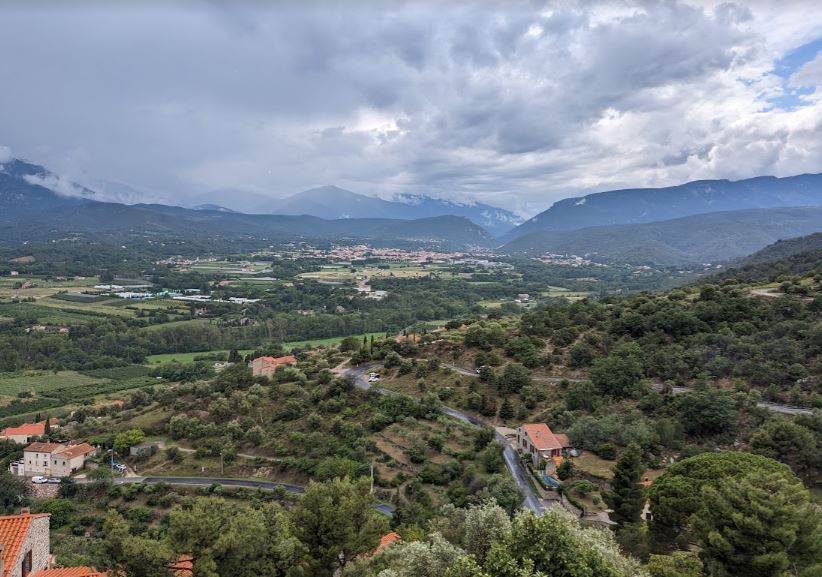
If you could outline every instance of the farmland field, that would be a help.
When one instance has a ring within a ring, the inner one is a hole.
[[[145,365],[154,366],[172,362],[189,363],[194,361],[196,357],[216,355],[228,355],[229,350],[214,350],[210,351],[206,351],[183,353],[174,353],[151,355],[146,357]],[[254,351],[250,349],[238,351],[240,355],[245,355]]]
[[[0,396],[16,397],[19,392],[34,392],[38,394],[46,394],[52,390],[106,383],[108,380],[85,375],[72,371],[61,371],[56,374],[49,371],[28,371],[24,373],[0,373]]]

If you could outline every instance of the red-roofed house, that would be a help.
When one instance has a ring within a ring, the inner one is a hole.
[[[2,558],[0,558],[0,577],[25,577],[48,568],[49,562],[49,514],[37,514],[23,513],[18,515],[0,516],[0,546],[2,546]]]
[[[534,424],[524,424],[517,429],[517,448],[530,456],[536,469],[543,469],[547,463],[555,457],[561,457],[565,449],[569,449],[571,445],[566,435],[553,433],[545,423],[538,423]]]
[[[67,477],[79,470],[84,468],[86,459],[96,454],[96,448],[86,443],[66,444],[34,442],[25,448],[22,460],[12,463],[9,468],[12,473],[19,476],[30,476],[41,475],[59,477]]]
[[[45,436],[45,421],[35,423],[28,423],[15,427],[9,427],[3,430],[0,434],[0,438],[7,439],[19,444],[30,443],[32,438]],[[55,417],[50,419],[52,429],[58,428],[58,422]]]
[[[25,512],[17,515],[0,516],[0,577],[107,577],[107,573],[102,573],[91,567],[49,567],[50,555],[49,513],[33,514]]]
[[[252,373],[253,376],[263,376],[270,379],[273,378],[277,368],[281,366],[292,365],[297,363],[297,359],[291,355],[286,355],[288,356],[278,357],[264,356],[253,359],[251,363]]]

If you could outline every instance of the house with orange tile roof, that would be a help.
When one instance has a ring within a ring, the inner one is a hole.
[[[86,443],[67,444],[35,442],[24,448],[23,460],[12,463],[9,468],[11,473],[20,476],[33,476],[37,475],[59,477],[66,477],[84,468],[86,460],[96,454],[96,448]]]
[[[546,423],[536,423],[534,424],[524,424],[516,430],[516,448],[530,457],[534,466],[538,470],[542,470],[550,463],[555,463],[554,459],[563,457],[566,450],[572,448],[567,435],[553,433]]]
[[[2,546],[2,555],[0,559],[0,577],[27,577],[48,568],[50,556],[49,523],[50,514],[32,514],[25,512],[20,514],[0,517],[0,546]]]
[[[50,567],[50,552],[49,513],[33,514],[25,511],[16,515],[0,516],[0,577],[107,577],[107,573],[99,572],[91,567]]]
[[[45,436],[45,421],[41,421],[34,423],[28,423],[15,427],[8,427],[0,433],[0,439],[10,440],[16,443],[21,444],[29,443],[33,438]],[[50,428],[55,429],[59,428],[58,421],[56,418],[50,418]]]
[[[297,363],[297,359],[291,354],[286,356],[278,357],[264,356],[253,359],[250,365],[251,367],[253,376],[263,376],[270,379],[274,377],[277,369],[282,366],[293,365]]]

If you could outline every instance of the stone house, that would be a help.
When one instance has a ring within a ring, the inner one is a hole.
[[[22,460],[11,464],[10,471],[14,474],[20,476],[39,476],[67,477],[84,468],[86,460],[97,452],[94,447],[86,443],[71,444],[47,443],[36,442],[24,448],[24,455]]]
[[[566,450],[570,449],[571,445],[566,435],[552,432],[546,423],[536,423],[534,424],[524,424],[516,430],[516,448],[530,457],[535,469],[542,470],[550,463],[554,463],[562,458]]]
[[[0,516],[0,577],[107,577],[106,573],[99,572],[90,567],[51,567],[49,520],[49,513],[32,514],[25,510],[18,515]]]

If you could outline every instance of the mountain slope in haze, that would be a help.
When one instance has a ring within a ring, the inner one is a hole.
[[[48,184],[49,173],[40,167],[19,161],[13,161],[5,164],[0,173],[0,241],[11,242],[38,240],[51,240],[72,236],[103,238],[111,242],[124,242],[137,239],[217,239],[230,241],[240,239],[262,239],[280,241],[352,241],[436,248],[450,250],[491,246],[492,240],[485,230],[464,218],[449,216],[415,220],[396,220],[383,218],[326,220],[311,216],[275,215],[251,215],[226,211],[220,207],[202,207],[198,210],[157,204],[127,205],[62,195],[38,183]],[[63,182],[60,186],[76,185]]]
[[[780,239],[805,235],[822,230],[822,207],[755,209],[710,213],[651,223],[604,226],[568,231],[542,231],[519,238],[503,246],[501,250],[513,254],[521,253],[533,255],[548,253],[590,255],[597,260],[644,265],[676,266],[725,261],[744,257]]]
[[[804,275],[817,270],[822,270],[822,231],[810,235],[778,241],[754,253],[737,264],[722,272],[706,278],[703,282],[721,283],[732,279],[738,282],[749,283],[772,282],[786,275]]]
[[[721,180],[702,180],[664,188],[631,189],[608,191],[559,201],[548,209],[525,222],[505,235],[502,240],[506,242],[541,230],[572,230],[605,225],[646,223],[705,213],[760,208],[768,208],[822,205],[822,174],[805,174],[796,176],[781,178],[766,176],[737,181]]]
[[[403,195],[392,201],[360,194],[334,186],[325,186],[305,191],[273,203],[270,212],[278,214],[289,214],[293,215],[306,214],[327,219],[362,218],[418,219],[449,215],[465,217],[489,231],[492,236],[498,237],[507,232],[523,220],[509,211],[481,203],[463,204],[422,196]]]

